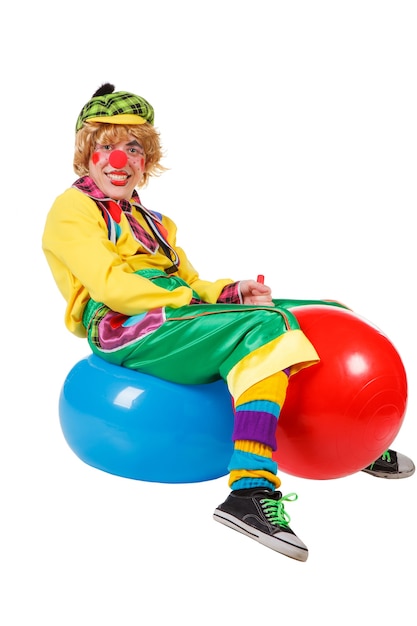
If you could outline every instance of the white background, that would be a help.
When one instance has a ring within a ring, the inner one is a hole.
[[[60,429],[57,409],[60,389],[71,367],[89,352],[86,343],[69,334],[63,325],[64,302],[55,287],[40,248],[44,219],[55,197],[74,182],[72,160],[75,122],[80,109],[103,81],[142,95],[153,103],[170,170],[140,193],[145,206],[169,214],[178,224],[180,241],[203,278],[249,278],[263,272],[276,297],[339,299],[383,329],[403,357],[409,380],[408,412],[394,446],[417,460],[416,421],[415,257],[417,61],[416,8],[413,0],[286,1],[248,0],[96,2],[60,3],[28,2],[10,5],[2,17],[1,163],[2,213],[1,283],[2,370],[0,564],[2,579],[0,622],[5,626],[38,624],[58,626],[194,624],[319,623],[323,626],[415,623],[416,479],[384,482],[361,473],[340,480],[314,481],[282,475],[284,492],[297,491],[300,500],[291,506],[292,526],[311,552],[306,564],[290,560],[212,521],[212,511],[228,495],[227,478],[191,485],[149,484],[108,475],[83,464],[67,446]]]

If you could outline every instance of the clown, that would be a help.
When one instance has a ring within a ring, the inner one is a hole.
[[[81,109],[76,125],[74,169],[79,178],[54,203],[47,217],[43,237],[43,249],[55,281],[66,302],[65,325],[75,336],[86,338],[93,352],[106,361],[176,383],[191,385],[224,379],[234,402],[234,447],[229,466],[229,496],[215,510],[214,519],[283,554],[301,561],[307,560],[308,549],[290,527],[285,504],[297,498],[295,494],[281,495],[277,464],[272,458],[276,445],[276,426],[292,375],[320,361],[315,348],[306,337],[290,309],[307,302],[342,307],[337,302],[276,300],[261,278],[236,281],[229,278],[208,281],[201,278],[184,251],[176,243],[176,225],[169,217],[148,209],[142,204],[137,190],[164,171],[159,133],[154,128],[154,109],[144,98],[129,92],[114,92],[114,85],[104,84]],[[395,478],[410,476],[415,470],[411,459],[390,450],[364,471],[380,477]]]

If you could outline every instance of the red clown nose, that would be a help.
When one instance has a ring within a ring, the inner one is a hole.
[[[128,158],[127,160],[127,156],[124,151],[118,150],[114,150],[111,154],[109,158],[109,161],[110,165],[116,169],[120,169],[124,167],[126,165]]]

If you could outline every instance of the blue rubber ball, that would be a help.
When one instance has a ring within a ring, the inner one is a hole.
[[[59,402],[59,412],[61,428],[68,445],[79,458],[89,465],[114,475],[146,481],[168,483],[190,483],[215,479],[228,473],[227,467],[233,451],[232,435],[234,418],[230,394],[224,382],[220,381],[204,385],[179,385],[109,363],[94,355],[90,355],[77,363],[68,374],[61,391]]]

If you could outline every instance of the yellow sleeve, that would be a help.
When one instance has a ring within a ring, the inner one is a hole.
[[[222,291],[225,286],[234,282],[234,280],[230,278],[221,279],[214,281],[207,281],[200,278],[198,273],[189,260],[181,247],[175,247],[180,259],[179,276],[185,281],[198,293],[202,300],[208,303],[216,303]]]
[[[85,337],[85,331],[82,325],[82,314],[89,298],[105,303],[112,310],[128,315],[134,315],[154,308],[167,306],[175,308],[189,304],[192,298],[192,289],[184,286],[171,291],[159,287],[152,282],[134,273],[136,270],[148,267],[164,269],[168,260],[159,252],[154,255],[147,254],[141,246],[132,236],[126,222],[121,221],[121,234],[116,244],[109,241],[106,225],[95,202],[77,189],[70,188],[57,198],[47,216],[42,241],[43,250],[55,281],[67,303],[65,322],[70,331],[78,336]],[[197,285],[199,280],[197,274],[183,254],[180,260],[184,262],[184,274]],[[214,291],[220,290],[224,287],[218,285]]]

